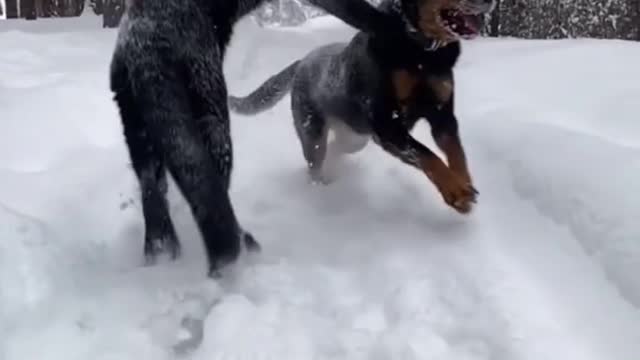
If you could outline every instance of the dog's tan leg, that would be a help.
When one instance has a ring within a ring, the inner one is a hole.
[[[447,134],[443,134],[435,139],[437,145],[446,155],[448,164],[450,169],[457,174],[464,180],[470,184],[472,183],[471,176],[468,167],[465,153],[463,147],[459,138]]]

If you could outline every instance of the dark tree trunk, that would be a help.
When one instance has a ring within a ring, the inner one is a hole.
[[[636,40],[640,41],[640,0],[636,0],[635,3],[635,16],[632,15],[633,21],[635,25],[636,29],[636,35],[635,40]]]
[[[36,6],[37,16],[46,18],[51,17],[50,6],[49,4],[50,0],[36,0]]]
[[[103,0],[90,0],[89,5],[92,9],[95,14],[98,15],[102,15],[104,10],[103,9],[103,4],[104,6]]]
[[[85,0],[76,0],[75,5],[75,15],[73,16],[81,16],[84,10],[85,6]]]
[[[5,16],[9,19],[10,18],[17,18],[19,14],[18,8],[17,5],[17,0],[7,0],[6,2],[7,10],[6,8],[7,16]]]
[[[20,9],[21,17],[22,17],[28,20],[36,20],[37,18],[37,14],[35,0],[21,0],[20,3]]]
[[[489,19],[489,35],[492,36],[498,36],[500,32],[500,11],[499,11],[501,4],[502,0],[496,0],[496,3],[495,8]]]

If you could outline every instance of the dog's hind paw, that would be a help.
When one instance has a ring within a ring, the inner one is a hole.
[[[312,185],[321,185],[325,186],[329,185],[334,181],[324,174],[322,170],[316,169],[310,169],[308,175],[309,173],[309,183]]]
[[[181,256],[181,247],[176,235],[166,235],[166,236],[150,238],[145,239],[144,256],[145,254],[145,264],[148,266],[156,264],[157,260],[160,255],[167,254],[171,260],[175,260]]]
[[[241,239],[245,246],[248,252],[260,252],[262,249],[260,244],[256,241],[254,236],[249,232],[243,230],[241,234]]]

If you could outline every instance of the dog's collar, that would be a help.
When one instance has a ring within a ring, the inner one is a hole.
[[[401,0],[392,0],[392,9],[402,20],[405,26],[405,29],[411,38],[422,44],[425,51],[434,51],[439,49],[444,44],[440,41],[433,39],[426,38],[418,29],[414,26],[406,15],[402,6]]]

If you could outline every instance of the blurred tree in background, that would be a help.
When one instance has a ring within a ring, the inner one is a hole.
[[[592,38],[613,38],[635,40],[640,40],[640,0],[498,0],[498,5],[488,20],[488,24],[485,30],[486,34],[492,36],[510,36],[522,38],[540,39],[545,38],[549,39],[585,37]]]

